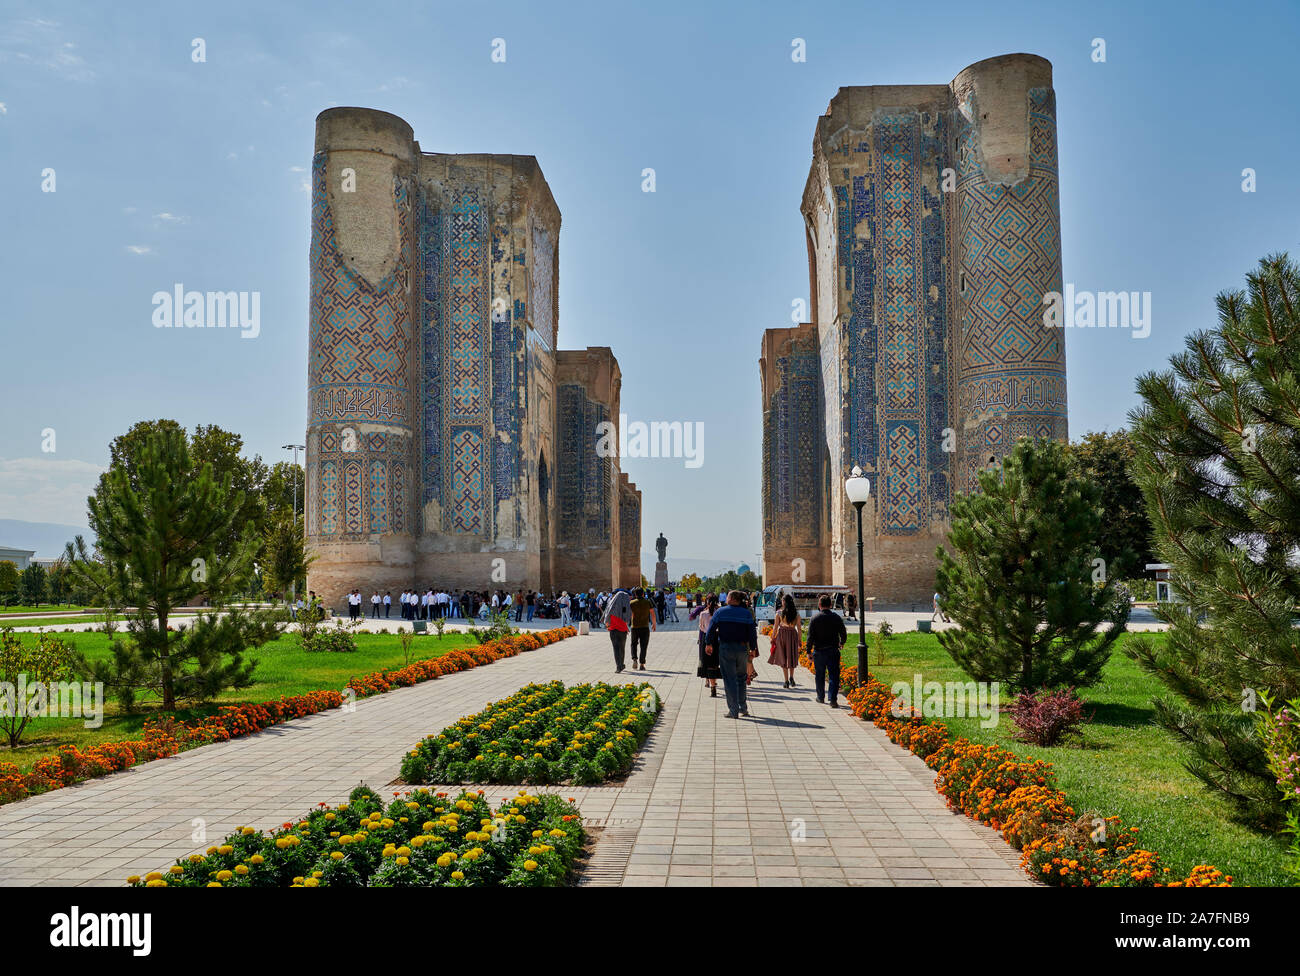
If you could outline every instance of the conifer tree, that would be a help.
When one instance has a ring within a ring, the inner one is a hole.
[[[1172,694],[1155,701],[1157,720],[1186,746],[1188,769],[1212,789],[1230,796],[1248,821],[1275,826],[1281,818],[1280,801],[1252,713],[1263,695],[1282,702],[1300,696],[1300,633],[1296,628],[1300,581],[1300,270],[1284,255],[1266,257],[1247,279],[1247,289],[1218,295],[1219,326],[1188,336],[1185,351],[1171,358],[1170,370],[1140,376],[1137,387],[1144,403],[1131,414],[1137,454],[1133,471],[1146,499],[1160,559],[1169,564],[1178,602],[1159,609],[1171,626],[1165,638],[1134,641],[1131,652],[1142,667],[1162,681]]]
[[[113,689],[126,707],[132,708],[140,691],[157,694],[164,709],[174,710],[178,703],[209,700],[227,688],[248,687],[256,661],[245,661],[242,654],[276,636],[279,630],[269,615],[223,606],[236,583],[247,578],[259,541],[254,523],[236,524],[245,510],[243,493],[232,489],[230,476],[218,482],[209,463],[194,464],[184,430],[162,427],[141,434],[130,466],[115,460],[88,501],[90,527],[97,536],[95,559],[80,537],[65,554],[72,570],[111,609],[127,609],[128,626],[125,638],[111,637],[111,660],[80,663],[80,668]],[[199,598],[226,612],[200,615],[172,628],[174,610]]]
[[[1066,684],[1084,686],[1095,682],[1127,623],[1129,604],[1115,599],[1114,584],[1097,570],[1098,539],[1102,516],[1098,486],[1076,474],[1065,445],[1055,441],[1021,439],[999,468],[980,471],[978,491],[956,495],[952,504],[947,547],[938,547],[937,591],[944,611],[960,628],[939,633],[939,641],[957,663],[978,680],[1008,682],[1021,691]]]

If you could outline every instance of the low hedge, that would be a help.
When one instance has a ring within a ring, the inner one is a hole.
[[[592,784],[627,771],[633,765],[636,753],[653,726],[661,707],[657,695],[649,684],[615,686],[602,683],[578,685],[567,689],[561,681],[554,681],[544,685],[531,684],[421,741],[403,760],[400,774],[407,783],[558,783]]]
[[[376,792],[362,785],[351,792],[348,802],[331,808],[324,802],[297,822],[266,832],[243,826],[203,854],[180,859],[167,871],[128,878],[132,887],[469,887],[474,886],[553,887],[562,885],[570,878],[586,837],[577,807],[555,795],[532,796],[522,791],[493,811],[480,793],[464,792],[454,799],[422,789],[396,795],[386,808]]]

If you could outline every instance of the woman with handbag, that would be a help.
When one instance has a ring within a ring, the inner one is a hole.
[[[802,620],[791,595],[785,594],[781,607],[774,617],[771,634],[771,648],[768,663],[778,666],[783,670],[785,688],[795,688],[794,674],[799,666],[799,657],[802,634]]]

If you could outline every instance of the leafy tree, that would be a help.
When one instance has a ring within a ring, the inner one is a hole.
[[[747,592],[751,592],[762,589],[761,577],[751,571],[741,574],[733,570],[728,570],[722,574],[702,580],[700,586],[706,592],[717,592],[723,597],[731,590],[741,590]]]
[[[691,572],[682,577],[678,584],[678,588],[683,592],[694,592],[698,590],[702,584],[701,578],[693,572]]]
[[[11,605],[16,602],[20,581],[20,574],[16,564],[9,560],[0,560],[0,603]]]
[[[290,511],[281,510],[272,517],[262,549],[261,571],[264,585],[269,592],[287,593],[295,584],[300,590],[304,588],[307,571],[315,557],[307,555],[306,549],[304,520],[301,514],[295,518]]]
[[[268,520],[281,512],[294,513],[302,513],[304,509],[304,494],[305,476],[302,465],[282,461],[272,465],[268,472],[262,491]]]
[[[1171,625],[1164,639],[1134,640],[1130,652],[1144,669],[1159,678],[1171,693],[1155,701],[1156,720],[1185,745],[1188,769],[1211,789],[1229,796],[1248,820],[1274,827],[1281,822],[1280,799],[1251,713],[1258,697],[1287,702],[1300,696],[1300,635],[1295,627],[1300,590],[1300,309],[1300,269],[1284,255],[1266,257],[1247,278],[1247,288],[1218,295],[1218,326],[1188,336],[1185,351],[1172,357],[1169,370],[1140,376],[1137,387],[1144,403],[1130,415],[1137,452],[1133,473],[1145,495],[1160,558],[1172,566],[1171,577],[1181,602],[1157,610]]]
[[[55,684],[69,679],[74,657],[72,647],[53,635],[42,632],[35,646],[23,642],[11,629],[5,628],[0,634],[0,681],[7,685],[0,693],[0,733],[4,734],[11,749],[17,747],[27,726],[35,715],[28,711],[29,702],[17,694],[20,678],[25,678],[26,687]]]
[[[1103,517],[1097,541],[1100,558],[1105,561],[1106,575],[1119,579],[1141,578],[1147,564],[1157,561],[1152,546],[1152,531],[1141,489],[1129,471],[1135,454],[1132,436],[1126,429],[1113,432],[1090,432],[1069,447],[1081,476],[1096,482],[1099,488]]]
[[[47,600],[47,575],[45,569],[39,564],[32,562],[21,573],[19,583],[19,591],[22,602],[26,605],[39,606]]]
[[[1022,691],[1065,684],[1083,686],[1094,683],[1128,621],[1129,603],[1115,599],[1114,582],[1097,585],[1093,577],[1102,512],[1098,485],[1076,473],[1065,445],[1055,441],[1022,439],[1004,459],[1000,469],[980,472],[979,491],[954,497],[947,546],[938,547],[937,589],[944,609],[960,628],[939,633],[939,641],[957,663],[978,680],[1009,682]],[[1102,621],[1112,626],[1099,632]]]
[[[246,579],[259,541],[254,522],[248,521],[236,532],[246,498],[232,486],[231,473],[218,481],[210,462],[196,464],[183,430],[163,425],[140,436],[133,446],[129,463],[119,458],[100,479],[95,494],[88,499],[90,528],[95,532],[101,561],[94,560],[79,537],[66,554],[73,571],[111,608],[131,607],[127,639],[110,638],[111,660],[79,665],[115,691],[125,707],[132,708],[140,691],[159,695],[164,709],[175,710],[177,703],[208,700],[227,689],[251,685],[255,661],[243,662],[243,653],[277,636],[278,627],[268,614],[248,614],[234,607],[224,614],[210,613],[174,630],[168,626],[173,610],[204,595],[219,609],[240,580]]]

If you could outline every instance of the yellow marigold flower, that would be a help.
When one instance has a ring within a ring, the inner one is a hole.
[[[230,880],[233,876],[232,872],[228,870],[223,870],[216,873],[217,880],[222,882]]]
[[[311,878],[304,879],[303,884],[304,887],[318,887],[320,882],[318,878],[313,877]]]
[[[241,828],[241,832],[244,836],[248,836],[253,834],[256,832],[254,828],[248,826]]]
[[[209,888],[216,887],[222,887],[221,883],[213,881],[215,882],[210,882],[205,886]]]
[[[330,854],[331,859],[336,861],[341,860],[345,857],[344,853],[341,851],[335,851]]]
[[[458,870],[451,873],[451,877],[456,880],[463,880],[464,876],[463,872]]]
[[[149,872],[145,877],[147,881],[159,880],[162,878],[162,874],[159,872]]]
[[[535,871],[538,866],[537,862],[533,860],[526,860],[523,865],[526,871],[530,872]]]
[[[249,862],[254,865],[260,865],[264,863],[264,857],[260,854],[256,854],[249,858]]]
[[[233,847],[230,845],[221,845],[218,849],[219,853],[224,855],[233,853]]]
[[[138,875],[129,876],[127,880],[129,884],[134,884],[139,883],[141,879]]]
[[[242,864],[235,866],[235,873],[242,876],[249,874],[249,869],[247,865]]]
[[[179,875],[183,873],[183,867],[179,865],[173,865],[169,870],[171,874],[175,875]]]

